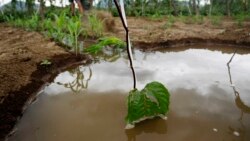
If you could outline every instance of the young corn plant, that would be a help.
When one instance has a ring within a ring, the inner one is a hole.
[[[25,28],[25,20],[21,19],[22,18],[18,18],[14,21],[16,22],[13,22],[13,24],[16,28],[17,27]]]
[[[39,24],[39,16],[38,12],[37,12],[33,14],[29,20],[26,19],[25,26],[26,29],[31,30],[38,30]]]
[[[58,41],[62,41],[64,39],[65,35],[66,35],[64,31],[66,30],[67,22],[69,20],[66,15],[66,13],[67,12],[63,11],[59,14],[61,15],[52,14],[54,15],[55,22],[53,28],[54,28],[54,32],[52,33],[52,37]]]
[[[50,38],[54,37],[53,36],[54,30],[53,21],[49,18],[45,19],[44,19],[41,27],[42,29],[43,32],[44,30],[44,34]]]
[[[93,35],[93,36],[98,37],[104,36],[103,35],[104,30],[103,23],[100,19],[98,19],[96,15],[89,15],[88,18],[89,23],[91,31]]]
[[[78,38],[79,36],[83,30],[81,23],[81,18],[79,15],[78,17],[72,18],[69,22],[67,27],[70,34],[69,38],[71,39],[69,40],[73,41],[73,44],[74,50],[77,56],[77,54],[78,54],[80,50],[79,51]]]

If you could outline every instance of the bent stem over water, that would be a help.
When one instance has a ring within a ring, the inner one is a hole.
[[[133,60],[131,48],[131,44],[129,36],[129,32],[127,23],[126,19],[125,14],[123,3],[123,1],[120,1],[121,5],[121,7],[119,7],[119,5],[117,1],[118,0],[114,0],[114,2],[118,11],[120,17],[124,28],[126,32],[126,36],[127,48],[128,57],[130,62],[130,67],[132,71],[133,75],[133,78],[134,84],[133,88],[136,89],[136,76],[135,71],[133,65]]]
[[[169,110],[169,101],[170,95],[168,91],[163,84],[160,83],[155,81],[147,84],[144,89],[140,91],[136,89],[136,78],[135,71],[133,67],[133,60],[132,56],[131,45],[129,36],[129,32],[126,18],[125,13],[123,0],[120,0],[120,8],[117,0],[114,0],[116,6],[120,17],[124,28],[126,31],[127,51],[131,69],[133,74],[134,85],[134,89],[130,91],[127,100],[128,109],[128,113],[126,117],[126,122],[127,124],[125,128],[128,129],[135,127],[135,124],[142,121],[147,119],[151,119],[155,117],[160,117],[164,119],[167,119],[166,114]]]

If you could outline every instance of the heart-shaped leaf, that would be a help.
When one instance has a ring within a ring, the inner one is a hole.
[[[129,129],[134,127],[135,123],[137,123],[146,119],[148,119],[156,117],[161,117],[165,118],[165,116],[169,109],[169,101],[170,95],[168,91],[165,87],[165,86],[158,82],[152,82],[148,84],[147,84],[143,90],[142,91],[138,91],[137,89],[130,91],[129,95],[127,99],[128,109],[128,113],[126,118],[126,122],[127,124],[126,129]]]

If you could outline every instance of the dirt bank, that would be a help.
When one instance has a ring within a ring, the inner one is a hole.
[[[179,19],[176,19],[174,23],[170,24],[167,17],[159,20],[153,20],[145,18],[136,17],[129,17],[128,22],[131,40],[133,41],[135,46],[144,49],[152,49],[153,47],[162,46],[167,47],[179,45],[184,45],[192,43],[209,43],[230,44],[248,46],[250,46],[250,21],[246,21],[242,23],[242,26],[239,26],[237,22],[230,18],[223,18],[219,24],[213,24],[211,19],[205,18],[202,23],[185,23]],[[112,34],[121,38],[125,38],[124,35],[124,31],[119,18],[115,18],[115,33]]]
[[[28,32],[23,30],[10,27],[4,24],[0,24],[0,81],[1,79],[0,86],[0,140],[3,140],[5,136],[9,133],[17,121],[17,117],[21,116],[23,110],[22,106],[23,107],[29,98],[37,92],[41,87],[41,86],[47,82],[52,81],[56,74],[70,66],[74,66],[78,64],[87,63],[89,62],[89,58],[86,56],[76,56],[66,51],[60,47],[56,45],[56,43],[44,38],[43,36],[38,33],[34,32]],[[49,65],[41,65],[40,63],[45,60],[48,60],[53,64]]]

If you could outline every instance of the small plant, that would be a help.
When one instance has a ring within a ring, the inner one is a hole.
[[[27,21],[23,23],[25,23],[25,25],[24,25],[26,29],[31,30],[38,30],[39,24],[39,16],[37,12],[33,14],[30,19],[23,19]]]
[[[245,21],[246,17],[246,15],[244,14],[237,14],[239,15],[235,15],[234,18],[236,21],[238,26],[241,27],[243,26],[243,22]]]
[[[196,16],[194,17],[195,23],[199,24],[203,24],[204,22],[204,17],[200,15],[198,16]]]
[[[100,19],[98,19],[96,15],[89,15],[88,18],[89,23],[91,31],[93,35],[93,36],[98,37],[104,36],[103,35],[104,30],[103,23]]]
[[[49,66],[53,63],[47,59],[46,59],[44,60],[40,63],[40,65],[45,66]]]
[[[44,30],[44,34],[49,37],[52,38],[53,37],[54,29],[53,23],[51,19],[49,18],[45,19],[44,19],[41,27],[42,29],[43,32]]]
[[[34,13],[32,16],[28,17],[15,17],[10,14],[5,16],[4,19],[7,22],[16,27],[26,28],[24,29],[29,30],[38,30],[40,21],[39,22],[39,17],[38,13]]]
[[[180,16],[181,21],[186,24],[194,24],[195,23],[194,16]]]
[[[96,54],[100,52],[105,46],[114,46],[116,48],[124,48],[125,46],[125,42],[124,42],[121,40],[115,37],[106,37],[104,38],[100,38],[98,43],[89,47],[90,48],[86,48],[84,51],[92,54]]]
[[[163,29],[167,29],[172,27],[175,22],[175,17],[171,15],[169,17],[168,15],[167,22],[163,25]]]
[[[13,25],[16,27],[20,27],[24,28],[25,26],[25,21],[23,19],[20,18],[16,19],[14,22],[13,20]]]
[[[2,10],[0,10],[0,22],[2,22],[6,21],[5,16],[6,16]]]
[[[68,19],[66,15],[66,12],[64,11],[62,11],[59,16],[55,14],[52,15],[54,15],[54,19],[55,19],[54,25],[50,25],[53,26],[54,29],[52,30],[54,30],[52,34],[51,34],[53,38],[57,40],[58,41],[62,41],[66,35],[64,31],[66,30],[67,23]]]
[[[181,14],[180,19],[181,21],[186,24],[203,24],[204,22],[204,17],[202,16],[182,16]]]
[[[83,30],[81,24],[81,17],[79,16],[74,18],[73,18],[69,21],[68,25],[69,24],[67,27],[70,34],[70,36],[69,36],[72,41],[73,41],[73,45],[76,55],[80,52],[79,51],[78,38],[81,33]]]
[[[10,23],[14,23],[13,22],[15,18],[12,14],[8,14],[10,15],[3,15],[4,22],[5,21]]]
[[[210,16],[210,19],[213,25],[220,26],[222,23],[222,16]]]
[[[159,20],[163,19],[163,16],[161,14],[157,13],[154,14],[149,16],[150,19],[153,20]]]

